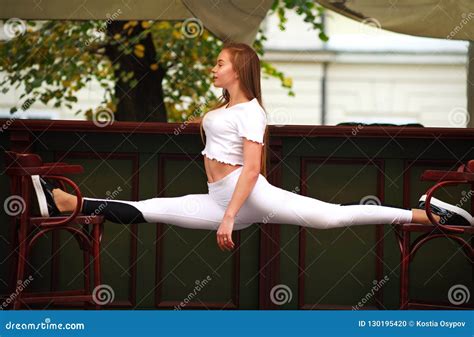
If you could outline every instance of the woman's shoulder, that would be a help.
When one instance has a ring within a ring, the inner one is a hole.
[[[261,107],[257,100],[254,103],[241,105],[238,109],[234,109],[234,118],[238,123],[242,124],[246,124],[248,123],[252,124],[256,124],[267,125],[267,118],[265,110]]]
[[[241,104],[237,106],[235,106],[235,111],[239,113],[239,114],[243,114],[248,115],[257,112],[264,115],[266,114],[265,111],[256,98],[255,98],[243,104]]]

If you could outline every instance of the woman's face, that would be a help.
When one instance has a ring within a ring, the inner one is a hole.
[[[221,88],[227,89],[233,85],[238,81],[238,77],[236,73],[233,68],[230,57],[230,53],[225,49],[220,52],[218,56],[216,65],[212,68],[211,73],[212,71],[213,82],[214,86]]]

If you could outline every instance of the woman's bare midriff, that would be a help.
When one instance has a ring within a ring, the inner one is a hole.
[[[233,165],[224,163],[211,159],[204,155],[204,162],[208,183],[212,183],[220,180],[243,165]]]

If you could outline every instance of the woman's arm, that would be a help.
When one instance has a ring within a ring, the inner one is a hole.
[[[244,164],[231,199],[228,205],[222,222],[217,233],[217,242],[222,251],[223,249],[231,250],[234,246],[231,235],[233,229],[235,217],[241,207],[252,191],[258,179],[260,173],[261,157],[262,145],[256,142],[251,141],[244,138],[243,149]]]

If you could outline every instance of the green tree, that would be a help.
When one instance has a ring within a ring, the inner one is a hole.
[[[71,109],[77,100],[77,92],[92,81],[97,81],[105,92],[100,108],[85,111],[77,110],[76,114],[84,113],[90,119],[101,110],[105,109],[114,114],[114,120],[141,121],[183,121],[194,115],[200,115],[203,106],[214,103],[217,99],[210,89],[212,84],[209,74],[222,45],[221,41],[204,29],[198,19],[191,19],[181,22],[159,21],[120,21],[119,12],[108,21],[27,21],[25,33],[0,44],[0,70],[7,74],[0,84],[1,92],[7,93],[10,88],[24,88],[18,104],[10,109],[12,113],[19,109],[26,110],[38,100],[45,104],[52,103],[54,107],[65,107]],[[317,31],[320,39],[327,41],[322,22],[323,8],[310,1],[275,0],[269,14],[277,13],[281,30],[285,29],[287,10],[294,10]],[[262,60],[263,76],[278,78],[289,95],[293,95],[291,78],[287,77],[268,62]],[[263,43],[267,38],[260,29],[253,46],[260,56],[264,56]]]

